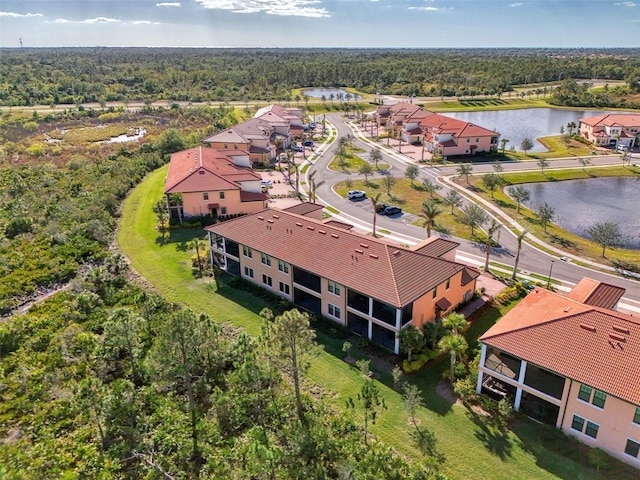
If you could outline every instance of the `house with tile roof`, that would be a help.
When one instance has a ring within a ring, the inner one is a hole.
[[[240,150],[247,151],[252,164],[269,162],[275,159],[277,155],[276,149],[278,144],[285,149],[288,145],[289,139],[286,135],[276,132],[275,126],[268,122],[257,118],[253,118],[249,120],[236,125],[224,130],[204,139],[203,142],[212,148],[220,150]]]
[[[497,151],[498,147],[499,133],[492,131],[471,123],[439,114],[433,114],[420,119],[420,124],[423,134],[425,148],[428,152],[444,156],[457,156],[474,155],[479,152],[486,152]]]
[[[304,115],[302,109],[298,107],[284,107],[273,104],[261,108],[254,114],[254,118],[260,119],[273,125],[277,133],[284,136],[288,139],[286,145],[287,147],[293,139],[301,136],[304,131]]]
[[[520,411],[536,420],[556,427],[592,447],[598,447],[625,462],[640,468],[640,319],[611,309],[623,294],[625,289],[588,279],[584,279],[566,296],[537,287],[481,337],[481,355],[477,386],[477,391],[499,399],[507,397],[513,401],[515,410]]]
[[[473,296],[479,271],[454,261],[456,243],[435,237],[410,248],[358,233],[337,222],[322,221],[314,208],[292,208],[285,210],[269,209],[207,227],[212,261],[230,274],[254,283],[307,310],[324,316],[395,353],[399,353],[399,332],[410,323],[419,328],[425,323],[445,315]]]
[[[164,189],[172,216],[180,218],[210,214],[215,217],[224,218],[252,213],[263,209],[267,206],[268,196],[262,192],[261,177],[253,171],[248,152],[241,150],[222,150],[204,147],[196,147],[172,154],[170,161]],[[173,194],[180,194],[183,200],[179,205],[171,201]]]
[[[587,140],[597,146],[614,147],[621,145],[630,148],[636,147],[640,145],[640,114],[635,113],[633,114],[606,114],[580,119],[579,124],[579,135]]]

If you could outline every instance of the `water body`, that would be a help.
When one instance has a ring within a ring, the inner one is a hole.
[[[328,100],[330,99],[330,95],[334,94],[334,99],[337,100],[339,94],[346,96],[348,92],[342,89],[336,88],[315,88],[313,89],[309,89],[303,90],[303,93],[310,97],[317,98],[322,98],[323,96]],[[360,95],[352,94],[351,100],[358,100],[362,98]]]
[[[559,135],[561,126],[565,128],[570,121],[578,125],[581,118],[595,116],[613,112],[593,110],[573,110],[542,108],[530,108],[529,109],[468,112],[446,112],[444,115],[459,119],[499,132],[502,138],[508,138],[509,142],[506,147],[507,151],[513,145],[518,151],[523,138],[528,137],[534,140],[534,147],[531,152],[544,152],[548,150],[536,139],[540,137]],[[618,113],[630,113],[628,112],[614,112]]]
[[[554,222],[566,230],[587,239],[586,229],[595,223],[612,222],[619,224],[620,230],[625,237],[623,242],[625,248],[640,249],[640,212],[638,200],[640,196],[640,180],[636,177],[612,177],[554,182],[532,183],[523,185],[530,193],[531,199],[525,205],[533,210],[538,206],[546,202],[555,209],[556,215]]]
[[[146,135],[146,129],[142,128],[137,128],[134,135],[123,134],[116,137],[112,137],[108,140],[103,141],[99,143],[125,143],[139,140]]]

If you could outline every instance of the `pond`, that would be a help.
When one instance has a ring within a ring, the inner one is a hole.
[[[623,246],[627,248],[640,249],[640,211],[638,207],[638,198],[640,198],[640,180],[636,177],[611,177],[564,181],[522,184],[530,193],[531,198],[525,205],[534,211],[537,206],[546,202],[555,209],[555,215],[554,222],[566,230],[584,238],[588,238],[586,230],[595,223],[610,222],[617,223],[624,236]]]
[[[307,89],[303,90],[303,94],[315,98],[322,98],[323,96],[328,100],[330,100],[332,94],[336,100],[341,96],[345,99],[348,92],[345,90],[337,88],[315,88],[313,89]],[[360,95],[352,94],[351,100],[358,100],[362,98]]]
[[[499,132],[502,138],[506,138],[510,140],[506,146],[507,150],[514,146],[518,151],[523,138],[528,137],[534,140],[534,147],[531,152],[543,152],[548,150],[535,139],[546,136],[560,135],[560,127],[566,128],[568,123],[573,122],[578,125],[581,118],[607,114],[612,112],[593,110],[573,110],[542,108],[530,108],[528,109],[469,112],[446,112],[445,115],[456,118]],[[630,113],[628,112],[615,112],[616,113]]]

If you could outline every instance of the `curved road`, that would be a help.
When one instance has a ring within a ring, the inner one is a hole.
[[[552,267],[552,279],[562,281],[563,286],[571,287],[585,276],[625,288],[626,292],[620,303],[620,308],[635,313],[640,313],[640,282],[601,272],[563,261],[558,257],[547,254],[524,241],[518,267],[522,270],[539,274],[547,278]],[[371,202],[367,200],[356,202],[349,201],[335,194],[332,189],[333,184],[343,181],[347,178],[346,173],[329,170],[327,166],[333,157],[331,150],[322,153],[308,170],[307,174],[315,170],[318,181],[325,181],[317,189],[316,193],[320,203],[333,206],[341,212],[339,216],[362,229],[371,229],[371,222],[374,214]],[[394,219],[378,215],[376,228],[390,231],[396,241],[413,243],[426,238],[426,230],[409,224],[417,217],[404,213],[400,218]],[[508,228],[501,228],[500,244],[502,249],[493,249],[490,260],[513,266],[517,245],[515,236]],[[473,242],[455,237],[451,238],[460,243],[457,255],[458,260],[464,263],[484,264],[485,255],[480,246]],[[408,163],[407,158],[390,151],[380,144],[383,155],[383,162],[390,164],[393,176],[403,176]],[[442,176],[455,174],[455,166],[443,167],[433,167],[420,165],[420,180],[429,178],[433,181]],[[327,114],[326,118],[337,129],[337,137],[356,133],[345,122],[341,114]],[[504,162],[504,171],[521,170],[535,170],[539,168],[535,162]],[[592,165],[601,165],[610,164],[614,161],[620,163],[619,158],[606,157],[590,157]],[[564,160],[553,160],[553,167],[576,167],[576,158]],[[368,152],[374,147],[355,134],[357,146]],[[494,170],[491,164],[474,165],[474,173]],[[446,184],[439,182],[446,193]]]

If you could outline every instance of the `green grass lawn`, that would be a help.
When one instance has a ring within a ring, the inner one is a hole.
[[[493,199],[490,193],[483,188],[481,176],[470,177],[470,183],[475,189],[475,193],[479,194],[486,200],[491,202],[517,221],[521,225],[538,238],[568,252],[599,262],[603,262],[602,253],[602,248],[595,243],[571,233],[554,224],[548,224],[546,233],[540,224],[536,214],[528,208],[521,206],[520,212],[516,214],[516,204],[501,188],[495,191]],[[509,186],[524,183],[545,182],[618,176],[634,176],[640,178],[640,168],[631,166],[616,166],[602,168],[570,169],[550,170],[531,172],[511,173],[502,175]],[[608,260],[623,260],[640,265],[640,251],[627,249],[607,249],[606,256]],[[463,180],[461,185],[467,185]]]
[[[547,447],[563,445],[559,440],[548,443],[539,437],[540,428],[528,420],[520,420],[514,432],[497,431],[461,406],[452,404],[436,393],[436,386],[448,364],[446,358],[440,358],[407,379],[422,389],[425,407],[420,409],[418,416],[421,425],[431,428],[437,437],[437,448],[446,458],[441,470],[452,479],[528,480],[533,479],[637,479],[637,472],[616,466],[615,477],[610,476],[612,471],[600,473],[584,466],[580,457],[571,452],[561,455]],[[163,167],[149,175],[129,196],[124,204],[118,239],[121,250],[130,258],[132,267],[170,301],[210,315],[214,319],[240,327],[252,335],[260,332],[261,320],[258,313],[265,303],[255,297],[221,284],[219,290],[214,282],[195,278],[192,272],[190,242],[195,238],[204,238],[202,230],[172,231],[168,239],[163,240],[156,230],[152,206],[160,198],[167,167]],[[306,383],[322,387],[338,412],[344,412],[346,399],[357,394],[363,382],[360,372],[342,360],[341,339],[321,333],[317,337],[326,349],[313,363]],[[401,395],[393,389],[389,372],[392,362],[372,365],[380,378],[380,390],[388,407],[372,430],[376,436],[402,454],[417,459],[420,455],[411,437]],[[467,334],[471,343],[504,312],[492,307],[472,325]],[[385,354],[376,358],[394,358]]]

